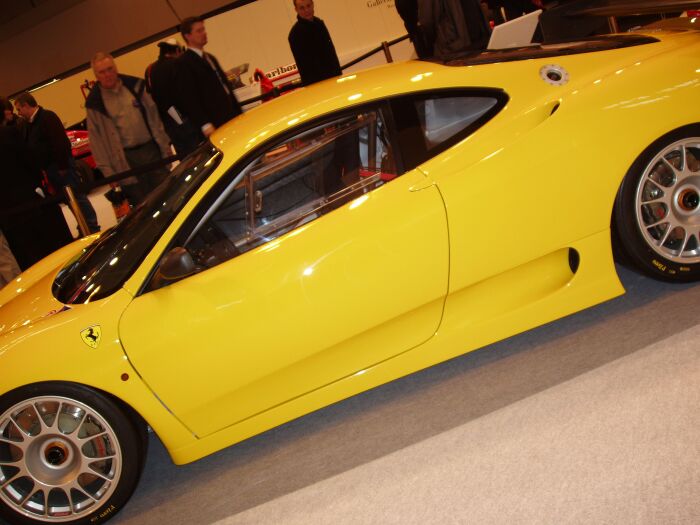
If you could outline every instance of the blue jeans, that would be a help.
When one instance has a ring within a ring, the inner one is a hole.
[[[55,166],[49,166],[46,171],[50,183],[57,189],[70,186],[73,191],[80,210],[84,217],[90,231],[89,233],[95,233],[100,231],[100,227],[97,220],[97,216],[95,211],[87,196],[84,192],[76,190],[80,183],[75,165],[75,161],[71,157],[69,170],[60,170]]]

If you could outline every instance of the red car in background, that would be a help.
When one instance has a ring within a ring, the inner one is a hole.
[[[89,139],[87,130],[67,130],[66,133],[71,143],[72,153],[75,160],[83,160],[90,168],[94,169],[96,165],[93,157],[91,153]]]
[[[101,178],[101,172],[96,168],[96,163],[90,149],[89,132],[84,129],[67,129],[66,134],[70,140],[73,158],[75,159],[77,171],[80,178],[83,183],[92,183],[97,179]]]

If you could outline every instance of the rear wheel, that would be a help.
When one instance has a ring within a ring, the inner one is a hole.
[[[19,388],[0,398],[0,514],[12,523],[25,524],[59,523],[72,525],[103,522],[112,517],[129,499],[140,476],[144,450],[137,428],[129,417],[109,398],[89,388],[80,385],[56,383],[45,383]]]
[[[616,199],[614,214],[615,239],[621,244],[629,261],[640,270],[660,280],[686,282],[700,279],[700,125],[690,125],[673,131],[654,142],[638,157],[624,178]]]

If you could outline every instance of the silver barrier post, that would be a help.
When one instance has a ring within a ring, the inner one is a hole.
[[[90,234],[89,228],[76,199],[72,189],[70,186],[65,186],[64,188],[68,201],[70,208],[76,219],[79,231],[82,237],[86,236]]]
[[[394,61],[393,60],[388,42],[384,41],[383,40],[382,45],[382,46],[386,59],[388,63],[392,63]]]

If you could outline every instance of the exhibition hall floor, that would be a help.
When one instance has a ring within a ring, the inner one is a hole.
[[[700,285],[673,285],[656,282],[619,267],[627,294],[604,304],[394,382],[299,419],[189,465],[175,467],[154,435],[141,483],[129,504],[112,522],[116,525],[351,524],[609,524],[700,524]]]

